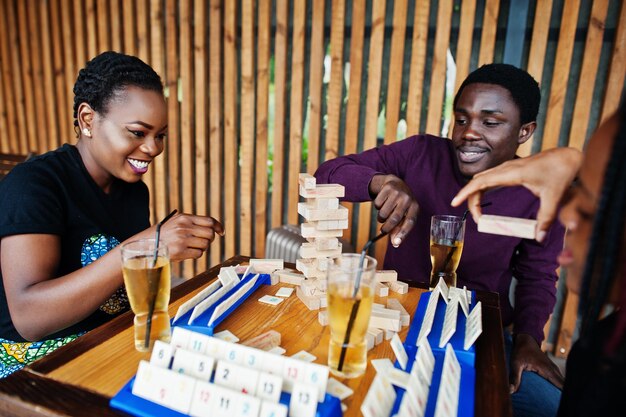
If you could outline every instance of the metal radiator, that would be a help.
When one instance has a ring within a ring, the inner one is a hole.
[[[286,262],[295,263],[299,256],[299,251],[301,244],[307,241],[301,234],[299,226],[291,225],[283,225],[269,231],[266,237],[265,258],[270,259],[282,259]],[[340,238],[342,246],[342,252],[354,252],[353,246],[348,242]]]

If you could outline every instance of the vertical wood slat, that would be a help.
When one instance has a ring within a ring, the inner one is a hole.
[[[527,70],[532,77],[540,84],[541,84],[547,45],[552,7],[552,0],[537,0],[533,25],[533,30],[531,43],[527,66]],[[529,156],[531,153],[534,139],[534,135],[518,148],[517,155],[524,157]]]
[[[84,8],[85,0],[73,0],[72,7],[73,11],[74,35],[75,33],[74,46],[74,54],[77,70],[78,70],[84,66],[88,59],[87,48],[87,37],[85,33],[85,12]]]
[[[564,3],[555,62],[559,64],[554,67],[549,100],[547,108],[547,115],[543,134],[542,145],[542,150],[550,149],[557,146],[560,132],[563,113],[564,103],[566,93],[574,44],[576,27],[580,5],[580,0],[572,0]]]
[[[165,82],[168,93],[167,106],[168,104],[168,126],[167,151],[166,157],[168,164],[169,209],[183,209],[180,205],[180,184],[179,161],[178,152],[180,148],[180,141],[179,126],[180,121],[179,114],[178,91],[178,61],[179,57],[178,44],[178,37],[176,32],[177,22],[176,14],[178,2],[174,0],[167,0],[165,4],[165,25],[166,29],[165,34]]]
[[[568,290],[567,289],[564,305],[565,306],[562,314],[561,325],[558,333],[557,342],[554,351],[554,355],[558,357],[566,357],[571,347],[573,340],[574,330],[576,326],[577,315],[577,311],[579,300],[579,296]]]
[[[626,72],[626,4],[622,2],[619,20],[617,27],[615,41],[608,75],[604,92],[604,99],[601,118],[603,121],[615,112],[618,108],[621,94],[617,93],[623,91]]]
[[[121,0],[109,0],[110,18],[110,27],[109,29],[111,38],[110,49],[114,51],[121,52],[122,50],[122,40],[123,38],[122,27],[119,23],[122,21],[121,12],[121,6],[119,2]]]
[[[332,159],[338,156],[343,85],[344,81],[344,69],[343,65],[345,16],[345,0],[336,0],[331,5],[332,14],[330,40],[330,49],[331,63],[327,110],[328,123],[326,131],[324,160]],[[361,61],[355,54],[361,53],[363,41],[364,4],[359,4],[355,1],[353,7],[354,13],[359,13],[362,18],[356,20],[354,15],[352,22],[351,53],[350,62],[351,66],[350,89],[346,122],[351,128],[346,127],[346,153],[348,153],[349,143],[354,145],[356,151],[356,138],[358,134],[358,128],[355,128],[357,122],[350,117],[358,119],[358,102],[360,98],[360,83]],[[352,96],[352,90],[358,87],[359,92]],[[356,32],[361,28],[360,37]],[[355,110],[353,101],[357,103]]]
[[[62,105],[65,107],[67,116],[65,123],[67,127],[67,137],[64,138],[63,142],[75,142],[77,138],[73,130],[73,106],[74,102],[73,87],[78,75],[76,67],[77,65],[74,59],[74,55],[69,47],[65,46],[63,49],[63,65],[65,77],[65,92],[66,102]],[[61,0],[61,20],[63,45],[72,45],[74,40],[72,28],[71,5],[71,0]]]
[[[151,26],[150,37],[150,59],[152,67],[163,80],[165,76],[165,70],[163,50],[165,42],[163,32],[164,25],[163,12],[163,3],[159,0],[151,0],[149,8]],[[168,214],[168,200],[169,192],[166,192],[166,183],[167,179],[166,175],[166,171],[168,156],[166,151],[153,161],[155,183],[156,199],[153,218],[162,219]],[[134,51],[134,42],[130,42]],[[174,127],[169,126],[168,131]],[[166,141],[169,143],[169,137]],[[134,27],[134,23],[130,26]]]
[[[192,37],[191,30],[192,25],[191,6],[191,0],[183,0],[178,2],[179,12],[179,41],[180,53],[177,59],[180,64],[180,79],[182,91],[182,99],[180,103],[180,125],[181,129],[180,144],[181,199],[182,210],[187,213],[194,213],[194,160],[193,156],[194,150],[194,138],[192,125],[194,110],[194,101],[193,84],[194,80],[193,67]],[[191,278],[195,272],[193,258],[183,261],[181,275],[186,278]]]
[[[139,18],[140,14],[135,11],[134,6],[134,2],[122,1],[122,13],[124,32],[123,47],[124,53],[131,55],[136,55],[135,39],[138,35],[137,36],[135,21],[134,17],[136,16]],[[144,17],[145,20],[145,14]]]
[[[222,73],[221,46],[221,31],[222,23],[221,18],[222,0],[211,0],[209,14],[209,54],[210,58],[209,67],[209,131],[210,185],[210,215],[221,221],[222,184],[222,92],[223,84],[221,78]],[[222,259],[221,242],[217,241],[212,244],[210,250],[210,264],[215,265]],[[226,235],[230,234],[230,230],[226,229]]]
[[[594,0],[588,26],[587,36],[576,98],[575,102],[569,141],[569,146],[575,147],[579,149],[583,148],[585,142],[592,102],[594,89],[592,87],[595,83],[602,47],[605,23],[608,9],[608,0]]]
[[[209,160],[207,147],[208,141],[208,134],[207,125],[209,121],[207,117],[208,92],[206,67],[209,57],[207,53],[206,37],[206,3],[202,1],[194,1],[193,20],[194,30],[193,39],[194,93],[195,102],[194,113],[195,134],[192,138],[195,148],[195,213],[199,215],[207,215],[208,165]],[[196,272],[204,272],[208,267],[207,262],[208,256],[206,251],[196,263]]]
[[[20,56],[21,61],[19,62],[23,76],[23,93],[25,114],[31,115],[35,115],[35,110],[33,86],[33,72],[29,52],[30,47],[28,43],[29,39],[27,24],[27,17],[26,4],[23,0],[17,3],[17,18],[16,22],[19,30],[19,36],[18,43],[15,47]],[[36,139],[36,131],[34,122],[30,121],[25,125],[25,130],[27,141],[25,144],[27,153],[28,152],[37,150]]]
[[[379,112],[379,102],[382,71],[383,45],[385,25],[385,16],[386,0],[381,0],[373,3],[372,18],[371,35],[369,56],[368,79],[366,106],[365,125],[364,142],[363,149],[369,149],[376,146],[377,134],[377,127]],[[357,247],[363,247],[369,238],[370,231],[371,211],[372,203],[361,203],[359,209],[359,213],[357,237]]]
[[[255,4],[254,0],[242,1],[241,20],[242,24],[241,45],[241,107],[240,128],[241,142],[240,153],[241,157],[240,196],[240,253],[252,255],[252,200],[253,190],[252,186],[254,169],[255,98],[254,59],[255,55],[254,40],[254,18]]]
[[[400,109],[404,55],[404,51],[408,4],[407,0],[396,0],[394,4],[392,38],[388,73],[389,77],[387,89],[386,114],[386,125],[384,143],[388,144],[396,141]],[[380,240],[381,243],[385,243],[385,240]]]
[[[60,16],[59,11],[60,7],[59,0],[52,0],[50,3],[53,54],[55,81],[56,99],[58,122],[60,134],[60,143],[65,143],[71,140],[73,136],[73,132],[70,128],[72,125],[72,120],[66,105],[68,92],[66,90],[67,84],[65,78],[62,33]]]
[[[9,152],[14,153],[19,153],[19,138],[17,134],[18,128],[17,117],[15,113],[16,108],[14,105],[14,92],[13,87],[14,83],[13,72],[11,64],[9,40],[9,36],[0,36],[0,61],[1,65],[4,96],[6,100],[5,110],[6,112]],[[4,1],[4,4],[0,4],[0,29],[2,34],[10,34],[10,29],[7,11],[8,7],[8,3]]]
[[[289,158],[287,195],[288,205],[287,218],[290,224],[297,224],[298,218],[297,206],[298,200],[298,175],[300,171],[302,156],[302,138],[303,122],[302,117],[303,95],[304,71],[304,55],[306,24],[306,0],[302,0],[294,2],[293,23],[292,48],[291,79],[290,121],[289,142]]]
[[[478,64],[479,66],[493,62],[499,11],[500,0],[486,0],[481,39]]]
[[[424,80],[425,74],[425,67],[427,48],[429,15],[430,11],[430,0],[416,0],[413,24],[412,46],[407,103],[407,134],[410,136],[420,133],[420,128]]]
[[[283,156],[285,147],[286,91],[287,63],[288,9],[288,0],[276,0],[276,18],[275,53],[274,57],[275,63],[275,105],[274,150],[273,165],[272,192],[271,227],[274,228],[282,225],[283,213],[283,184],[285,173]]]
[[[150,0],[138,0],[134,2],[135,8],[135,18],[132,25],[135,29],[125,28],[125,37],[128,30],[132,35],[132,47],[140,59],[150,63],[154,63],[155,49],[163,48],[162,44],[151,46],[153,33],[158,32],[162,30],[162,20],[153,20],[152,15],[153,12],[150,6]],[[163,78],[164,74],[162,71],[163,66],[159,64],[158,67],[161,71],[156,72]],[[149,30],[149,21],[152,28],[152,31]],[[156,38],[162,38],[162,36]],[[156,71],[156,67],[153,67]]]
[[[55,100],[54,89],[53,68],[52,49],[50,32],[51,28],[49,20],[48,4],[45,2],[40,2],[39,13],[41,32],[40,30],[41,37],[40,38],[42,49],[42,54],[44,81],[44,91],[46,114],[48,141],[47,148],[50,150],[56,148],[59,143],[59,139],[58,124],[56,115],[56,111],[58,107]]]
[[[255,201],[255,250],[254,257],[265,257],[265,240],[267,229],[267,214],[266,209],[267,205],[268,181],[267,158],[268,154],[268,131],[269,79],[270,46],[271,38],[271,1],[260,1],[258,5],[257,65],[256,75],[257,79],[256,122],[256,148]]]
[[[97,16],[97,25],[98,53],[100,53],[111,49],[109,35],[110,37],[110,19],[107,0],[97,0],[96,4]]]
[[[426,131],[437,135],[441,133],[441,120],[442,116],[446,73],[446,55],[449,43],[453,0],[443,0],[439,2],[439,7],[437,15],[437,20],[434,50],[433,54],[427,120]]]
[[[85,10],[86,12],[85,25],[87,33],[87,59],[90,59],[97,55],[98,51],[98,37],[97,32],[98,28],[97,23],[98,23],[96,15],[96,0],[86,0],[86,5]]]
[[[350,43],[350,73],[346,114],[346,122],[344,136],[344,154],[356,153],[359,131],[360,108],[363,62],[365,15],[365,0],[353,0]],[[333,139],[334,144],[332,149],[327,135],[325,156],[327,160],[338,156],[338,137]],[[345,239],[351,239],[352,233],[353,203],[346,203],[349,213],[348,223],[349,228],[344,231]],[[336,20],[333,11],[333,24],[337,33],[335,37],[343,37],[343,23],[345,16],[339,21],[339,15]],[[343,68],[334,76],[336,83],[343,82]],[[329,129],[332,109],[329,103]],[[331,69],[331,91],[333,80],[333,74]],[[337,114],[337,127],[339,124],[339,114]],[[334,5],[341,4],[337,1]],[[344,56],[340,56],[341,62]],[[345,13],[345,3],[343,8]],[[333,39],[331,38],[331,48]],[[339,107],[341,102],[339,97]]]
[[[237,113],[237,65],[235,40],[236,36],[236,0],[225,0],[224,5],[224,125],[224,185],[225,189],[224,216],[225,226],[227,231],[225,245],[225,258],[232,257],[236,253],[235,243],[239,236],[236,226],[236,206],[237,154],[237,133],[236,129]]]
[[[9,111],[11,100],[8,99],[8,95],[5,92],[6,85],[9,85],[11,80],[9,71],[5,72],[4,70],[8,61],[5,55],[7,48],[3,45],[7,37],[3,36],[0,40],[0,152],[7,153],[12,153],[12,148],[9,129],[12,124],[12,121],[9,116]],[[9,28],[7,26],[4,19],[4,13],[2,5],[0,3],[0,33],[8,33]],[[45,120],[42,116],[38,120]]]
[[[309,124],[307,173],[313,174],[319,165],[319,154],[321,135],[322,111],[322,84],[324,72],[324,32],[325,24],[324,20],[325,12],[325,0],[312,0],[311,33],[311,52],[309,78],[310,86],[309,90],[310,94],[309,101],[310,101]],[[343,39],[339,40],[337,46],[343,53]]]
[[[11,153],[10,145],[7,130],[8,132],[8,124],[5,101],[6,99],[4,93],[4,83],[3,78],[6,76],[0,72],[0,152],[5,153]],[[0,30],[2,30],[2,25],[0,22]],[[40,120],[44,119],[41,116],[39,119]]]
[[[18,145],[19,152],[23,154],[27,153],[28,139],[28,135],[25,118],[25,102],[22,77],[22,71],[20,70],[19,47],[18,30],[13,30],[9,32],[9,39],[10,61],[13,67],[12,72],[14,91],[14,103],[16,111],[18,127],[17,132],[19,140]],[[15,23],[17,21],[16,16],[15,4],[12,2],[7,2],[7,21]]]
[[[456,65],[455,94],[469,73],[473,39],[474,26],[476,10],[476,0],[467,0],[462,3],[458,38],[456,52]]]

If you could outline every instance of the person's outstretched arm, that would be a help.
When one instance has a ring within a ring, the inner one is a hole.
[[[9,310],[16,329],[26,340],[36,341],[81,321],[93,313],[123,284],[120,245],[90,264],[64,276],[56,276],[61,257],[61,240],[59,236],[48,234],[19,234],[4,237],[0,241],[0,263]],[[210,217],[178,214],[161,227],[160,240],[168,246],[171,260],[176,261],[200,257],[217,234],[223,234],[223,227],[218,221]],[[155,225],[131,237],[127,241],[144,238],[155,238]]]
[[[529,157],[512,160],[478,174],[459,192],[451,202],[451,206],[459,206],[463,201],[468,200],[468,207],[476,223],[481,215],[480,202],[483,194],[493,188],[504,186],[522,185],[540,199],[540,206],[537,216],[537,222],[536,237],[538,241],[543,241],[550,226],[555,219],[558,206],[565,192],[576,176],[582,161],[582,152],[573,148],[555,148]]]

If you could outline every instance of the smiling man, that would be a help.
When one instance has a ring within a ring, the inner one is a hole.
[[[355,155],[342,156],[321,165],[315,175],[319,183],[340,183],[346,187],[345,201],[374,201],[383,230],[391,234],[383,268],[397,270],[403,281],[428,283],[431,267],[429,251],[430,216],[442,214],[462,215],[467,207],[452,208],[449,203],[462,187],[476,174],[514,158],[519,146],[530,138],[535,130],[540,98],[538,83],[526,72],[510,65],[490,64],[477,69],[462,84],[454,100],[455,122],[451,140],[429,135],[419,135]],[[503,326],[512,325],[512,335],[505,330],[505,339],[510,359],[510,382],[515,416],[537,415],[554,416],[557,410],[563,378],[555,366],[540,349],[544,326],[555,304],[556,256],[562,248],[564,228],[556,224],[537,241],[479,233],[473,220],[468,215],[463,253],[457,272],[457,285],[474,289],[499,292]],[[483,209],[483,213],[535,219],[540,202],[522,186],[493,190],[482,199],[491,205]],[[509,301],[509,290],[513,276],[518,280],[513,305]]]

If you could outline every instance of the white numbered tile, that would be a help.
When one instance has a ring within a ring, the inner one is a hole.
[[[240,349],[240,353],[242,358],[241,364],[246,367],[253,369],[262,370],[264,369],[263,364],[264,359],[267,355],[264,352],[257,349],[242,346]]]
[[[187,413],[190,407],[195,383],[194,379],[190,377],[172,372],[168,370],[152,366],[147,361],[141,361],[138,370],[132,390],[133,394],[148,400],[183,413]]]
[[[240,339],[230,331],[228,330],[223,330],[223,331],[213,334],[213,337],[226,341],[230,343],[235,343],[239,342]]]
[[[245,363],[246,349],[244,346],[236,344],[231,344],[229,343],[227,347],[221,352],[222,356],[221,359],[232,363],[244,365]]]
[[[323,403],[325,394],[327,387],[329,375],[329,369],[327,366],[311,363],[305,365],[305,372],[303,382],[312,385],[316,386],[318,389],[318,401]]]
[[[181,373],[192,376],[203,381],[210,381],[215,364],[215,359],[198,353],[178,349],[176,353],[172,366],[172,370],[175,372]]]
[[[310,353],[304,350],[302,350],[290,356],[292,357],[292,358],[306,362],[314,362],[316,359],[316,357]]]
[[[418,344],[425,338],[429,335],[433,324],[437,306],[438,296],[439,291],[435,290],[430,296],[424,316],[419,333],[418,338]]]
[[[414,403],[421,412],[423,414],[426,408],[426,405],[430,389],[428,385],[422,378],[418,378],[418,373],[411,372],[409,379],[409,384],[404,395],[410,397]]]
[[[441,379],[437,396],[437,402],[435,410],[435,416],[440,417],[457,416],[460,384],[460,365],[450,344],[447,344]]]
[[[465,337],[464,342],[464,349],[467,350],[473,345],[482,332],[482,309],[481,302],[478,302],[471,312],[466,321]]]
[[[388,370],[389,369],[394,367],[393,364],[390,359],[386,358],[381,358],[383,359],[373,359],[370,361],[376,372],[381,374],[385,374]]]
[[[214,389],[215,394],[215,398],[213,401],[213,412],[212,417],[231,417],[235,414],[235,410],[237,407],[237,402],[239,399],[239,394],[229,389],[223,387],[215,386]]]
[[[197,381],[195,387],[192,399],[192,401],[189,413],[192,417],[212,417],[217,396],[216,391],[216,386],[210,383],[202,381]]]
[[[292,388],[295,383],[304,381],[306,370],[306,363],[290,358],[285,358],[282,374],[283,380],[283,386],[285,391],[291,392]]]
[[[449,297],[449,288],[441,276],[436,287],[437,289],[440,293],[445,302],[448,303]]]
[[[219,361],[216,368],[214,380],[215,384],[246,394],[255,395],[259,373],[258,371],[240,366],[235,364],[224,361]]]
[[[133,385],[132,390],[133,395],[150,400],[157,395],[155,393],[158,389],[158,377],[162,374],[155,374],[154,369],[159,369],[158,367],[152,366],[147,361],[141,360],[139,364]]]
[[[277,296],[265,295],[258,299],[259,303],[260,302],[268,305],[275,306],[283,302],[284,300],[285,299]]]
[[[418,346],[419,347],[418,351],[418,355],[421,355],[429,369],[431,374],[434,369],[435,362],[435,358],[430,345],[428,339],[424,339]]]
[[[277,355],[282,355],[287,352],[286,351],[285,349],[279,346],[278,346],[269,350],[268,352]]]
[[[218,289],[208,297],[199,303],[194,307],[191,315],[188,321],[189,326],[203,313],[214,305],[219,299],[223,297],[226,292],[232,288],[232,284],[225,286],[223,286]]]
[[[205,354],[218,360],[223,359],[227,352],[227,350],[234,345],[223,340],[213,337],[208,337],[205,348]]]
[[[294,291],[294,288],[288,287],[281,287],[276,294],[277,297],[282,297],[287,298],[291,296]]]
[[[287,359],[280,353],[271,353],[273,349],[271,351],[265,352],[260,351],[261,356],[261,362],[259,368],[262,371],[277,375],[282,377],[282,374],[285,360]]]
[[[315,417],[318,403],[318,389],[316,386],[299,383],[294,383],[291,395],[289,407],[289,413],[290,417]]]
[[[197,352],[202,354],[206,353],[208,344],[211,337],[197,332],[192,332],[187,342],[187,346],[182,348],[190,351]]]
[[[196,334],[196,333],[184,328],[180,327],[174,327],[172,333],[170,344],[174,349],[178,348],[182,348],[187,349],[188,343],[192,335]]]
[[[286,405],[278,403],[273,403],[266,401],[262,401],[259,417],[287,417],[288,409]]]
[[[172,346],[169,344],[159,340],[156,340],[151,354],[150,363],[151,364],[158,367],[168,369],[170,364],[172,355]]]
[[[219,318],[241,298],[244,296],[246,292],[252,288],[258,279],[259,274],[257,274],[244,284],[226,299],[216,306],[208,322],[209,327]]]
[[[243,395],[245,396],[240,396],[236,402],[235,408],[234,417],[257,417],[259,414],[261,406],[261,399],[257,398],[250,395]]]
[[[413,398],[405,393],[402,398],[398,412],[398,417],[423,417],[424,413],[423,409],[420,409],[418,405]]]
[[[391,367],[385,375],[393,385],[401,388],[406,389],[409,383],[410,374],[404,371],[394,367]]]
[[[186,313],[193,308],[203,300],[209,296],[220,288],[222,284],[219,280],[215,280],[212,284],[209,285],[179,307],[173,321],[174,323],[182,317]]]
[[[407,368],[408,356],[402,342],[396,333],[392,338],[390,342],[393,351],[400,366],[403,370]]]
[[[374,379],[365,397],[361,406],[361,411],[365,417],[389,416],[396,397],[396,393],[388,380],[383,375],[377,375]]]
[[[447,305],[441,335],[439,343],[439,347],[442,348],[446,345],[455,332],[456,331],[456,327],[458,311],[458,303],[452,302]]]
[[[422,356],[416,355],[416,358],[412,368],[411,372],[419,372],[422,377],[427,381],[428,385],[431,383],[433,370],[430,367],[423,355]]]
[[[256,388],[256,397],[258,397],[275,403],[279,402],[282,390],[283,380],[279,376],[270,374],[262,371],[259,375]]]
[[[326,390],[329,394],[337,398],[342,401],[352,395],[354,391],[349,387],[332,377],[328,379]]]
[[[456,292],[452,299],[460,305],[465,316],[466,317],[468,316],[469,312],[469,305],[467,301],[467,299],[464,294]]]

